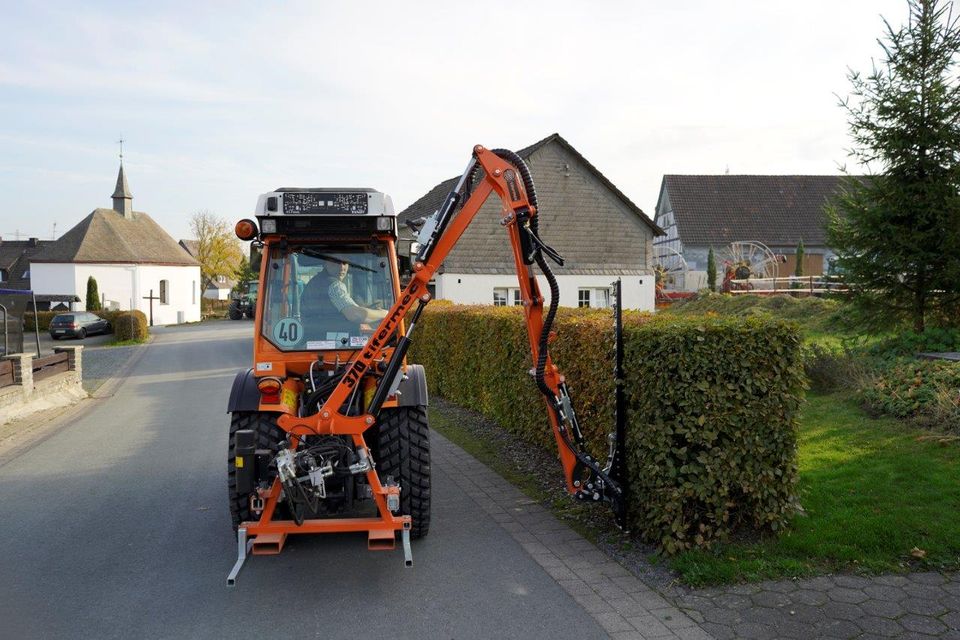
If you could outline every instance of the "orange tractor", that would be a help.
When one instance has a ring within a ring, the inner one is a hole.
[[[256,219],[237,222],[237,236],[261,248],[253,367],[236,375],[229,401],[230,425],[228,481],[230,507],[238,544],[238,558],[227,579],[232,586],[248,554],[279,554],[288,535],[333,532],[366,532],[370,549],[394,549],[399,534],[406,566],[412,566],[411,539],[426,536],[430,523],[431,487],[426,375],[422,367],[405,361],[417,320],[431,297],[427,284],[492,192],[503,202],[501,222],[512,246],[529,336],[533,381],[543,395],[569,492],[578,499],[611,503],[622,527],[626,500],[623,445],[622,343],[617,340],[617,423],[605,464],[588,455],[564,376],[552,362],[548,350],[560,292],[546,257],[562,265],[562,258],[539,237],[536,189],[528,167],[514,152],[476,147],[460,180],[433,216],[412,225],[419,234],[411,249],[411,277],[403,290],[400,286],[396,218],[390,197],[370,189],[277,189],[258,198]],[[552,289],[548,308],[530,267],[535,263]]]

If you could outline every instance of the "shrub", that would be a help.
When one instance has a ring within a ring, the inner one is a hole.
[[[116,340],[121,342],[131,340],[140,342],[146,340],[149,335],[149,331],[147,319],[144,313],[138,310],[116,312],[111,322]]]
[[[97,311],[101,310],[101,302],[96,279],[92,275],[88,277],[85,303],[86,311]]]
[[[900,332],[895,336],[879,342],[873,345],[870,350],[871,355],[886,356],[911,356],[920,352],[944,352],[960,350],[960,329],[952,328],[927,328],[924,332],[906,331]]]
[[[62,313],[68,313],[64,311],[59,312],[51,311],[38,311],[35,317],[34,312],[25,312],[23,317],[25,330],[33,331],[36,326],[36,322],[39,321],[39,331],[45,331],[49,329],[49,325],[53,317]]]
[[[226,318],[231,300],[214,300],[205,298],[201,298],[201,315],[203,319],[212,318]]]
[[[960,367],[955,363],[944,361],[902,359],[888,361],[878,366],[873,380],[864,387],[861,395],[867,410],[877,414],[886,414],[902,419],[909,419],[922,426],[944,431],[960,432]]]
[[[862,354],[853,350],[846,344],[807,342],[802,346],[802,358],[804,370],[811,389],[819,393],[830,393],[844,389],[858,389],[865,378],[869,378],[870,364],[862,358]]]
[[[71,313],[68,311],[41,311],[36,314],[40,324],[39,331],[48,331],[51,320],[57,315]],[[111,321],[111,326],[116,315],[124,312],[105,310],[101,309],[93,313],[109,321]],[[35,321],[34,314],[31,312],[24,313],[24,329],[30,331],[34,331]]]
[[[633,493],[630,516],[635,531],[672,553],[694,545],[708,546],[744,524],[762,530],[782,529],[795,508],[796,452],[796,416],[803,388],[799,332],[793,325],[766,318],[739,319],[698,316],[687,318],[628,313],[625,320],[628,415],[628,463]],[[429,307],[418,325],[410,358],[425,365],[432,391],[460,405],[477,410],[525,438],[551,448],[555,446],[542,400],[529,373],[532,364],[522,309],[466,306]],[[603,459],[607,433],[613,426],[612,323],[609,313],[595,310],[561,309],[556,327],[558,336],[551,346],[552,356],[567,378],[591,452]]]

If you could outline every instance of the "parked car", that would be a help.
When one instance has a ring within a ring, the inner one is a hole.
[[[65,314],[59,314],[52,319],[49,325],[49,332],[52,339],[56,340],[62,337],[74,337],[82,339],[88,335],[98,333],[109,333],[111,329],[110,322],[92,313],[86,312],[74,312]]]

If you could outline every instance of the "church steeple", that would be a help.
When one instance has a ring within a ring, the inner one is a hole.
[[[133,219],[132,204],[132,195],[130,191],[121,161],[115,190],[112,196],[113,202],[113,209],[122,215],[127,219]]]

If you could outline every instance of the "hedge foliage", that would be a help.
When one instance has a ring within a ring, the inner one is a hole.
[[[149,335],[148,321],[144,313],[138,310],[124,311],[117,312],[112,322],[113,329],[116,341],[126,341],[130,340],[141,341],[146,340]]]
[[[683,317],[629,313],[624,326],[628,406],[628,463],[633,493],[630,515],[634,530],[671,553],[694,546],[709,546],[744,525],[760,530],[780,530],[795,511],[797,414],[803,389],[799,331],[794,325],[768,318]],[[481,412],[526,439],[551,448],[555,446],[542,400],[529,373],[532,365],[522,309],[431,305],[420,319],[410,358],[426,367],[430,390],[456,403]],[[612,324],[609,312],[561,308],[550,353],[568,381],[592,453],[605,458],[606,435],[613,427]]]
[[[40,311],[36,314],[40,324],[39,329],[43,331],[49,330],[49,325],[53,318],[58,315],[72,313],[68,311]],[[109,321],[113,326],[115,317],[122,312],[105,310],[102,309],[93,313]],[[33,312],[26,312],[24,315],[24,328],[31,331],[34,330],[35,319]]]

